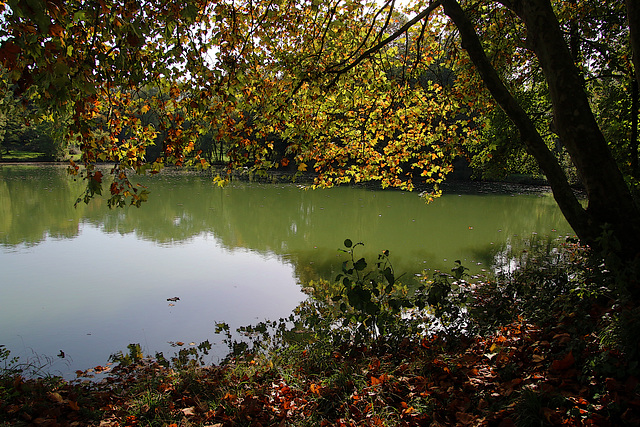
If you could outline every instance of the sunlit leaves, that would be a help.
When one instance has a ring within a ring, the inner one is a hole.
[[[327,4],[316,2],[194,2],[171,4],[160,1],[103,2],[95,9],[78,2],[44,8],[44,17],[29,19],[16,2],[7,41],[0,51],[4,62],[15,74],[14,80],[27,89],[40,92],[44,98],[37,105],[68,111],[73,117],[70,137],[80,145],[85,165],[113,161],[111,194],[118,199],[129,190],[120,176],[122,171],[146,172],[146,163],[156,158],[153,170],[164,164],[208,167],[210,159],[195,148],[203,134],[221,148],[218,158],[229,162],[229,168],[244,166],[252,170],[284,168],[315,174],[317,187],[376,180],[384,187],[412,188],[441,182],[452,169],[452,160],[464,154],[463,144],[477,142],[484,102],[472,93],[479,89],[463,55],[448,52],[444,41],[450,31],[438,11],[397,40],[380,49],[369,49],[404,25],[406,18],[394,11],[355,1]],[[46,32],[38,28],[39,21],[48,21]],[[21,31],[32,25],[34,31]]]

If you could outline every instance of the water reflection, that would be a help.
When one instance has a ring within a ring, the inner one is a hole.
[[[235,326],[287,315],[304,296],[299,286],[314,278],[333,278],[343,258],[337,249],[345,238],[365,242],[364,256],[374,260],[380,250],[389,249],[396,272],[416,273],[424,269],[449,269],[458,258],[468,267],[487,268],[500,247],[514,243],[514,236],[559,235],[571,232],[551,197],[545,193],[520,194],[504,193],[477,194],[455,189],[428,206],[414,193],[347,188],[307,191],[297,186],[235,183],[220,189],[206,176],[163,173],[151,179],[142,177],[152,192],[149,203],[139,209],[108,210],[103,199],[72,208],[84,184],[69,179],[63,166],[0,166],[0,268],[4,272],[0,293],[0,343],[24,353],[32,348],[39,353],[54,355],[61,349],[73,359],[72,365],[56,360],[61,371],[103,363],[109,354],[137,341],[148,351],[170,351],[167,341],[197,341],[211,338],[215,321],[225,321]],[[165,298],[179,296],[181,301],[170,307]]]
[[[337,248],[344,238],[363,241],[372,254],[383,249],[392,250],[395,262],[407,267],[423,264],[440,268],[445,259],[466,258],[470,261],[485,261],[490,257],[492,245],[501,244],[513,237],[535,233],[556,235],[571,232],[549,194],[467,194],[455,190],[428,206],[414,193],[345,188],[306,191],[294,185],[270,185],[237,183],[221,189],[213,185],[209,177],[166,173],[152,180],[142,177],[152,191],[150,202],[141,209],[108,210],[102,200],[73,209],[73,203],[83,186],[66,177],[63,168],[49,167],[0,167],[0,195],[3,201],[0,219],[0,243],[6,248],[18,245],[34,246],[50,237],[72,238],[78,235],[81,223],[91,223],[106,233],[134,234],[137,238],[168,246],[184,244],[205,233],[211,233],[220,245],[229,249],[240,248],[285,258],[298,265],[313,262],[321,275],[325,263],[333,263]]]

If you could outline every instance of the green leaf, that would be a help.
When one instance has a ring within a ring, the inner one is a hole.
[[[388,267],[383,270],[383,274],[389,284],[389,285],[393,285],[395,282],[395,278],[391,268]]]
[[[355,262],[354,266],[355,270],[359,271],[363,271],[367,266],[366,260],[364,258],[360,258],[359,260]]]

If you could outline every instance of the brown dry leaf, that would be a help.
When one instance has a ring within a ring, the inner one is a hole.
[[[560,371],[565,370],[572,366],[574,364],[575,360],[571,351],[568,352],[563,359],[558,360],[554,360],[551,365],[551,370]]]
[[[195,416],[195,407],[188,407],[190,408],[185,408],[181,409],[181,412],[186,416]]]
[[[532,361],[535,363],[539,363],[545,360],[546,358],[546,356],[537,354],[534,354],[532,357]]]
[[[563,344],[571,340],[570,334],[566,333],[560,333],[562,334],[557,334],[553,336],[552,340],[557,341],[561,344]]]
[[[475,417],[471,414],[464,412],[456,412],[455,416],[457,421],[457,425],[466,426],[476,425],[475,424]]]

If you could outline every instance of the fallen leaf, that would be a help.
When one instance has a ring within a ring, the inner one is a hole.
[[[560,333],[562,334],[558,334],[554,335],[552,339],[555,341],[558,341],[558,343],[563,344],[569,341],[570,341],[571,338],[569,334],[567,333]]]
[[[50,392],[52,393],[48,393],[48,395],[49,399],[57,403],[63,403],[63,399],[64,400],[60,394],[56,392]]]
[[[310,386],[310,389],[311,393],[317,394],[320,395],[320,393],[321,387],[320,387],[314,383],[313,382]]]
[[[473,415],[463,412],[457,412],[455,415],[457,421],[457,425],[466,426],[470,426],[475,424],[475,418]]]
[[[188,407],[190,408],[185,408],[181,409],[181,412],[186,416],[195,416],[195,407]]]
[[[543,355],[535,354],[532,357],[532,361],[535,363],[539,363],[545,360],[547,358]]]
[[[568,352],[563,359],[558,360],[554,360],[551,365],[551,369],[553,370],[560,371],[565,370],[572,366],[574,364],[575,360],[571,351]]]

